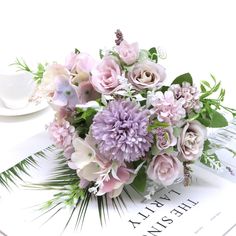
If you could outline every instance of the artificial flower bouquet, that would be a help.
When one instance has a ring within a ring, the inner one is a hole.
[[[54,176],[47,184],[36,185],[42,188],[52,188],[60,191],[43,206],[53,209],[58,203],[71,206],[76,209],[80,207],[78,219],[82,219],[92,196],[97,199],[99,212],[105,211],[101,210],[109,199],[114,203],[122,201],[122,193],[129,195],[129,187],[144,195],[147,199],[151,198],[158,186],[168,186],[181,181],[187,186],[191,184],[191,166],[198,160],[211,167],[220,166],[220,161],[215,153],[211,151],[212,145],[207,135],[207,127],[217,128],[227,126],[228,122],[222,113],[222,109],[235,116],[235,110],[222,105],[226,90],[220,88],[220,84],[211,74],[211,82],[202,81],[199,89],[194,83],[190,74],[186,73],[175,78],[171,84],[166,85],[166,71],[159,61],[165,57],[162,51],[154,47],[148,50],[140,49],[138,43],[128,43],[123,37],[122,31],[117,30],[116,35],[115,46],[110,50],[100,50],[100,60],[95,59],[86,53],[82,53],[77,49],[68,56],[64,65],[55,63],[44,66],[39,63],[38,72],[34,73],[39,83],[39,92],[46,97],[51,106],[55,111],[55,118],[47,128],[59,152],[58,167],[55,171]],[[18,59],[18,66],[33,73],[25,63],[21,63]]]

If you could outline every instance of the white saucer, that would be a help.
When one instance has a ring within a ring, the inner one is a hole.
[[[38,101],[33,101],[29,102],[27,106],[23,108],[17,109],[11,109],[4,107],[4,106],[0,100],[0,116],[19,116],[34,113],[44,109],[47,107],[48,107],[48,103],[44,100],[36,100]]]

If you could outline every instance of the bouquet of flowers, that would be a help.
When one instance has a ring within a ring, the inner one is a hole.
[[[154,47],[148,50],[140,49],[137,43],[129,43],[124,39],[121,31],[117,30],[116,35],[115,46],[110,50],[100,50],[100,60],[96,60],[87,53],[82,53],[77,49],[68,56],[64,65],[54,63],[45,66],[39,63],[38,72],[32,72],[25,62],[16,61],[18,66],[33,73],[39,82],[39,90],[47,99],[51,106],[55,111],[55,119],[49,124],[47,128],[54,142],[56,149],[60,150],[58,157],[57,168],[52,179],[45,183],[33,185],[37,188],[57,189],[58,193],[43,206],[53,209],[58,203],[70,206],[74,209],[79,208],[78,222],[82,220],[90,200],[94,196],[98,203],[99,215],[103,213],[109,199],[116,206],[122,201],[122,193],[129,195],[129,187],[142,194],[147,199],[151,198],[158,186],[168,186],[183,181],[184,186],[191,185],[191,166],[198,160],[213,168],[218,168],[221,164],[216,154],[212,151],[213,145],[207,135],[207,127],[215,128],[226,127],[228,123],[222,112],[223,110],[236,116],[236,110],[223,106],[225,90],[220,88],[220,83],[211,75],[211,82],[202,81],[199,90],[188,73],[179,76],[170,84],[166,85],[166,71],[159,61],[166,57],[161,49]],[[211,97],[216,94],[216,98]]]

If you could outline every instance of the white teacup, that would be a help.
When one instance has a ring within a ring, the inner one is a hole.
[[[19,109],[24,107],[28,105],[30,97],[32,96],[36,85],[35,81],[33,79],[31,74],[27,72],[20,72],[22,73],[6,74],[0,74],[0,99],[5,107],[9,108],[10,109]]]

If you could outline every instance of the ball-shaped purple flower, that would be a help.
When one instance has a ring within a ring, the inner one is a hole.
[[[147,131],[147,128],[149,123],[148,114],[148,110],[143,110],[137,106],[134,102],[123,100],[117,100],[115,101],[111,101],[105,109],[97,114],[94,118],[92,126],[92,134],[98,146],[100,153],[107,159],[112,160],[116,160],[120,162],[124,161],[129,162],[135,161],[145,156],[145,153],[149,151],[151,144],[153,141],[153,135]]]

